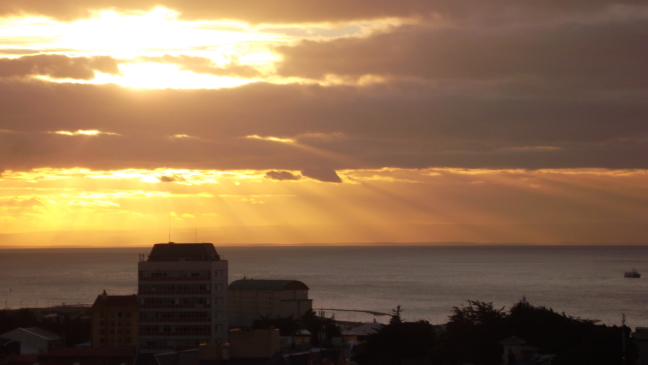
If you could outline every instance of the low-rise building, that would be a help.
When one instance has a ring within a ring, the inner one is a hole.
[[[138,304],[136,295],[127,295],[123,296],[107,295],[106,290],[97,297],[91,309],[92,317],[92,347],[113,347],[136,346],[138,339]]]
[[[637,348],[637,358],[636,365],[648,365],[648,327],[636,327],[635,332],[632,333],[632,338]]]
[[[230,313],[230,325],[249,326],[256,319],[263,317],[275,318],[280,317],[288,317],[299,318],[312,309],[312,299],[308,298],[308,288],[303,282],[295,280],[272,280],[242,279],[230,283],[228,292]]]
[[[55,334],[38,327],[33,327],[31,328],[18,328],[0,335],[0,338],[15,341],[20,343],[20,354],[25,355],[46,353],[56,349],[62,347],[63,343],[61,337]]]
[[[38,365],[76,365],[80,364],[87,365],[129,365],[134,363],[136,353],[134,345],[129,347],[99,348],[84,347],[86,348],[59,348],[46,354],[38,355]]]

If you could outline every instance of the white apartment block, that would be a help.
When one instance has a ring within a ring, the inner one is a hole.
[[[230,324],[240,326],[250,326],[254,320],[263,317],[275,318],[280,317],[291,317],[295,319],[301,318],[305,313],[312,310],[312,299],[308,298],[308,287],[303,282],[295,280],[270,280],[245,279],[232,282],[229,286],[229,309]]]
[[[138,265],[139,349],[141,353],[156,353],[198,348],[200,344],[219,344],[228,342],[228,262],[220,258],[212,243],[171,243],[155,244],[146,260],[142,256]]]

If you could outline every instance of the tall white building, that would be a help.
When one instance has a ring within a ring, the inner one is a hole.
[[[143,353],[154,353],[197,348],[201,344],[219,344],[228,342],[228,262],[220,258],[212,243],[189,244],[188,243],[171,243],[155,244],[146,260],[142,257],[138,265],[139,337],[139,350]]]

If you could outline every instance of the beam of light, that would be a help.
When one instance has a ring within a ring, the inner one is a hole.
[[[269,141],[282,143],[293,144],[296,142],[294,139],[288,138],[282,138],[270,136],[264,137],[257,135],[249,135],[244,137],[248,139],[253,139]]]
[[[49,132],[50,134],[54,134],[72,136],[90,136],[109,135],[113,135],[117,136],[120,134],[109,132],[104,132],[97,130],[78,130],[73,132],[71,131],[63,131]]]

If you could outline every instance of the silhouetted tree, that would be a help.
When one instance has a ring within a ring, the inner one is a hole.
[[[396,305],[398,306],[394,309],[392,311],[390,322],[390,324],[398,324],[402,323],[401,313],[403,310],[401,307],[401,305]]]
[[[509,310],[508,320],[511,331],[545,353],[556,354],[555,364],[622,364],[622,337],[626,337],[628,364],[634,363],[636,348],[629,338],[630,328],[624,327],[597,325],[597,320],[589,320],[571,317],[563,313],[555,313],[553,309],[540,306],[536,307],[523,300],[516,304]]]
[[[453,313],[450,318],[444,338],[447,359],[454,362],[463,361],[480,364],[497,364],[501,362],[502,348],[499,342],[510,335],[506,327],[506,313],[504,308],[494,308],[492,303],[468,300],[466,306],[453,308]]]
[[[467,305],[461,308],[455,307],[448,323],[446,332],[441,335],[432,355],[436,362],[456,364],[466,362],[478,364],[500,364],[503,349],[499,342],[512,335],[522,338],[530,345],[538,348],[541,353],[555,355],[554,365],[606,364],[615,365],[622,365],[622,336],[625,336],[628,350],[627,355],[627,364],[633,363],[636,356],[636,350],[629,338],[630,330],[626,327],[610,327],[596,324],[597,321],[575,318],[562,313],[556,313],[550,308],[533,306],[524,299],[506,311],[502,308],[494,308],[492,304],[476,301],[468,301]]]
[[[417,359],[421,360],[428,357],[435,344],[435,338],[434,327],[428,322],[423,320],[412,322],[402,321],[400,314],[403,309],[399,306],[392,311],[392,317],[389,324],[384,326],[376,333],[368,336],[368,341],[355,358],[358,363],[364,365],[386,365],[399,364],[406,359]]]
[[[269,327],[273,327],[279,329],[281,336],[289,336],[294,335],[302,328],[302,324],[291,316],[285,317],[271,318],[266,316],[262,316],[259,318],[254,320],[252,327],[254,329],[268,329]]]
[[[315,312],[311,310],[302,316],[302,321],[305,327],[311,334],[311,344],[316,347],[327,347],[331,345],[331,341],[333,337],[336,337],[341,335],[340,327],[337,325],[333,316],[329,318],[317,316]],[[320,333],[323,331],[324,337],[324,342],[320,341]]]

